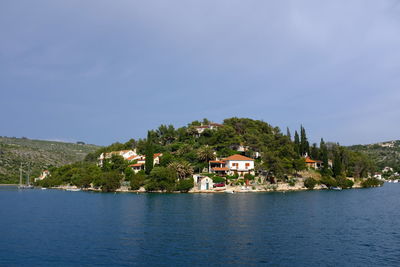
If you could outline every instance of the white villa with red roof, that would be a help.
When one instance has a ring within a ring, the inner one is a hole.
[[[135,158],[136,161],[138,161],[134,164],[129,165],[135,173],[140,172],[138,171],[144,170],[145,166],[145,162],[146,158],[147,157],[139,155],[139,157]],[[153,155],[153,165],[157,165],[160,164],[160,160],[163,154],[161,153],[157,153]]]
[[[229,174],[227,175],[232,175],[237,173],[238,175],[242,176],[246,174],[254,174],[254,159],[238,154],[230,156],[224,159],[219,160],[209,161],[209,172],[224,175]]]
[[[194,127],[196,130],[198,134],[204,133],[203,132],[207,129],[214,130],[218,128],[223,126],[222,124],[214,123],[210,123],[206,125],[194,126]]]
[[[118,155],[123,157],[126,161],[127,160],[131,161],[134,157],[138,156],[136,152],[136,149],[132,150],[126,150],[107,152],[101,153],[98,159],[99,161],[99,166],[102,166],[105,159],[109,159],[110,158],[114,155]]]

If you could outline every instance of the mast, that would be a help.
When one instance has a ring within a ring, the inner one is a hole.
[[[20,165],[20,177],[19,184],[21,187],[22,183],[22,162]]]
[[[30,163],[28,163],[28,170],[27,177],[27,181],[26,185],[29,186],[30,184]]]

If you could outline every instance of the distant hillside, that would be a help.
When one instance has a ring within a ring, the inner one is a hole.
[[[375,162],[377,166],[380,170],[387,166],[394,168],[396,170],[400,171],[400,139],[395,141],[381,142],[381,143],[365,145],[356,145],[348,147],[351,150],[355,151],[362,152],[369,155]]]
[[[86,155],[99,149],[100,147],[93,145],[78,144],[38,140],[32,140],[25,138],[18,138],[0,137],[0,183],[16,183],[19,178],[19,169],[21,162],[26,170],[29,163],[32,169],[31,176],[38,176],[41,170],[46,169],[52,166],[59,166],[83,160]]]

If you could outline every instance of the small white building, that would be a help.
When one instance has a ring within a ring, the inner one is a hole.
[[[213,189],[214,183],[212,179],[210,177],[198,175],[193,175],[194,183],[195,186],[193,186],[199,190],[209,190]]]

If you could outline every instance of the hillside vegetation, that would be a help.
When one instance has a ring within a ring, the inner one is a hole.
[[[361,152],[367,155],[374,160],[377,166],[378,170],[382,170],[385,167],[391,167],[396,171],[400,171],[400,140],[392,141],[374,144],[364,145],[356,145],[348,147],[351,151]]]
[[[88,153],[93,152],[99,149],[99,147],[94,145],[89,145],[40,140],[32,140],[25,138],[18,138],[0,137],[0,183],[17,183],[19,179],[19,172],[20,164],[23,163],[23,169],[27,172],[29,164],[31,168],[31,177],[37,177],[43,169],[49,168],[53,166],[57,167],[60,166],[83,160]]]

